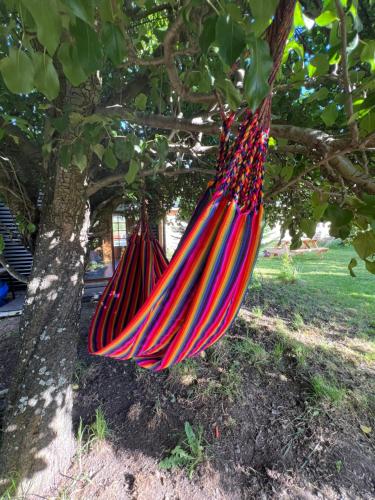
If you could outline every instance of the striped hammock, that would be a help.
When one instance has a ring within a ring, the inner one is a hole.
[[[224,120],[220,140],[217,175],[198,204],[184,235],[169,265],[158,243],[147,230],[134,233],[114,275],[104,291],[92,320],[89,332],[89,353],[125,360],[133,358],[139,366],[158,371],[170,367],[188,357],[196,356],[221,338],[236,316],[249,284],[260,241],[263,208],[262,199],[263,168],[267,146],[268,130],[261,128],[257,116],[248,111],[235,139],[231,140],[230,129],[234,119],[234,112]]]

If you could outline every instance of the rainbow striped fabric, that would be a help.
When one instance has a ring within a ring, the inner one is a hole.
[[[267,146],[268,132],[259,126],[257,116],[248,112],[234,141],[230,142],[230,130],[234,117],[234,113],[224,120],[220,141],[217,176],[200,201],[169,266],[158,243],[148,233],[134,234],[113,277],[106,287],[91,323],[89,334],[89,353],[125,360],[133,358],[139,366],[159,371],[198,354],[216,342],[227,330],[236,316],[249,284],[261,237],[263,168]]]

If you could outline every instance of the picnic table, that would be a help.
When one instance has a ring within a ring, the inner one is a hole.
[[[299,255],[309,253],[313,253],[317,254],[321,256],[329,249],[325,247],[318,247],[318,239],[303,238],[301,247],[297,249],[293,250],[290,249],[290,241],[282,241],[280,245],[276,247],[272,248],[268,248],[264,250],[264,256],[269,257],[276,257],[281,256],[287,253],[291,255]]]

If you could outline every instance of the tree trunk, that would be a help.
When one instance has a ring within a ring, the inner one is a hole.
[[[20,479],[19,494],[40,494],[68,467],[74,452],[74,440],[71,421],[72,403],[71,380],[75,365],[84,268],[83,264],[87,239],[89,214],[85,196],[82,175],[75,170],[65,172],[61,169],[56,177],[53,195],[44,206],[42,223],[20,328],[20,352],[8,409],[2,449],[3,467],[5,479],[14,473],[16,480]]]
[[[40,227],[35,250],[32,273],[29,283],[20,328],[20,349],[5,419],[3,442],[0,457],[1,478],[0,493],[7,487],[12,479],[17,483],[17,491],[11,491],[15,497],[44,494],[61,478],[60,473],[66,471],[74,454],[75,445],[72,427],[72,391],[71,382],[76,363],[81,299],[83,287],[84,264],[90,216],[87,195],[87,172],[80,172],[74,165],[65,170],[60,164],[58,152],[59,145],[71,143],[74,131],[69,130],[59,136],[48,163],[48,179],[42,209]],[[97,82],[91,81],[82,89],[68,89],[64,104],[68,100],[71,110],[78,109],[81,114],[89,115],[94,108]]]

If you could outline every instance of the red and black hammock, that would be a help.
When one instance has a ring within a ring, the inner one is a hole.
[[[231,140],[230,130],[234,119],[234,112],[224,119],[220,140],[219,156],[216,176],[199,203],[180,243],[169,265],[159,245],[146,229],[134,233],[114,275],[103,293],[91,323],[89,334],[89,353],[125,360],[132,358],[142,367],[159,371],[200,353],[221,338],[233,321],[237,314],[249,284],[260,241],[263,209],[262,192],[264,165],[267,147],[270,101],[267,97],[258,113],[247,112],[235,138]],[[281,35],[286,39],[289,30],[294,1],[282,0],[275,17],[280,18],[284,4],[288,4],[289,12],[288,24]],[[281,57],[280,47],[284,45],[271,29],[269,35],[275,37],[278,63]],[[273,80],[278,67],[275,61],[276,68],[271,76]]]

